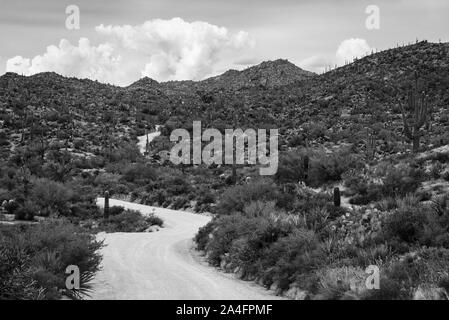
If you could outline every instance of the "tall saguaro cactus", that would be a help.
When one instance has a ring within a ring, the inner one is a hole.
[[[341,197],[340,190],[337,186],[336,188],[335,186],[333,196],[334,206],[336,207],[340,207],[341,205]]]
[[[107,191],[105,191],[104,196],[104,218],[108,218],[109,216],[109,192]]]
[[[431,112],[428,106],[428,102],[424,92],[418,94],[418,77],[416,73],[416,82],[415,89],[410,90],[407,102],[408,108],[407,108],[401,102],[402,120],[403,118],[404,128],[403,132],[406,137],[407,138],[412,141],[413,147],[413,152],[416,153],[419,151],[421,137],[425,135],[425,125],[428,125],[429,113]],[[409,117],[407,114],[407,109],[410,110],[411,113]]]
[[[309,175],[309,164],[310,160],[308,155],[305,155],[303,159],[304,178],[305,183],[309,182],[308,181]]]
[[[368,130],[367,131],[366,148],[366,152],[367,158],[371,160],[374,158],[376,150],[377,141],[375,135]]]

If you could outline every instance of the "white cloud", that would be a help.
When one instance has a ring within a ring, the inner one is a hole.
[[[337,63],[341,65],[347,62],[352,62],[354,58],[358,57],[359,58],[367,54],[371,53],[372,49],[368,44],[365,39],[360,39],[350,38],[352,39],[347,39],[342,42],[337,50],[336,55]]]
[[[313,56],[304,60],[303,60],[299,63],[299,67],[303,69],[317,73],[320,73],[330,66],[334,67],[333,66],[333,62],[332,60],[320,55],[316,55],[318,56]]]
[[[20,56],[16,56],[6,61],[6,69],[7,73],[8,71],[15,72],[19,74],[29,74],[28,70],[30,67],[30,59],[27,59]]]
[[[98,46],[92,46],[87,38],[81,38],[77,46],[73,46],[70,42],[64,39],[60,41],[58,46],[49,46],[44,54],[36,56],[32,60],[18,56],[7,61],[7,71],[15,72],[20,74],[29,75],[47,71],[53,71],[68,76],[76,76],[81,78],[100,79],[106,82],[113,82],[114,78],[114,73],[120,63],[121,59],[120,55],[115,55],[112,47],[107,44],[101,44]]]
[[[330,68],[334,69],[336,65],[341,66],[347,62],[352,63],[355,57],[361,58],[361,57],[371,53],[374,48],[371,48],[365,39],[358,39],[350,38],[352,39],[347,39],[341,42],[334,56],[329,56],[319,55],[313,56],[301,61],[298,65],[303,69],[317,73],[321,73],[330,67]]]
[[[137,26],[124,25],[120,26],[107,26],[101,25],[96,27],[96,32],[104,38],[104,42],[96,46],[91,44],[87,38],[81,38],[77,46],[64,39],[60,41],[59,46],[48,46],[46,52],[31,59],[18,56],[7,61],[7,70],[28,75],[46,71],[53,71],[63,75],[94,79],[104,82],[126,85],[143,76],[148,76],[160,81],[188,79],[198,80],[213,72],[214,65],[218,60],[227,56],[235,56],[254,46],[254,40],[245,32],[230,33],[226,28],[217,26],[204,22],[187,22],[178,17],[170,20],[156,19]]]

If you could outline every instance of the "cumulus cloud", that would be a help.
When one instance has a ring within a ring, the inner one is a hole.
[[[53,71],[68,76],[76,76],[81,78],[100,79],[107,82],[113,82],[114,71],[118,68],[122,56],[114,54],[114,48],[107,44],[101,44],[98,46],[92,46],[87,38],[81,38],[77,46],[75,46],[65,39],[61,40],[58,46],[49,46],[44,54],[36,56],[32,59],[25,58],[17,56],[8,60],[6,65],[7,71],[15,72],[20,74],[29,75],[47,71]]]
[[[304,60],[299,63],[299,67],[303,69],[317,73],[321,73],[322,72],[328,67],[332,65],[333,67],[333,63],[332,59],[329,59],[323,56],[317,55],[319,56],[313,56]]]
[[[230,33],[226,28],[199,21],[193,22],[187,22],[178,17],[170,20],[155,19],[136,26],[125,25],[121,26],[97,26],[95,30],[104,40],[98,45],[92,45],[88,39],[80,38],[78,45],[73,45],[67,40],[61,40],[58,46],[48,46],[46,52],[31,59],[18,56],[7,61],[7,70],[28,75],[46,71],[53,71],[63,75],[94,79],[101,81],[122,85],[128,84],[143,76],[148,76],[160,81],[191,79],[198,80],[213,72],[214,64],[223,57],[237,55],[254,46],[254,40],[245,32]]]
[[[365,39],[351,38],[352,39],[347,39],[342,42],[336,52],[337,63],[341,65],[347,62],[352,62],[354,58],[358,57],[359,58],[371,52],[372,48],[369,45]]]
[[[354,58],[358,57],[359,58],[367,54],[370,54],[374,48],[371,48],[365,39],[358,39],[350,38],[352,39],[347,39],[341,42],[334,56],[330,55],[328,56],[322,55],[318,55],[310,57],[300,62],[299,65],[303,69],[317,73],[321,73],[330,67],[333,68],[337,65],[337,66],[341,66],[348,62],[353,62]]]

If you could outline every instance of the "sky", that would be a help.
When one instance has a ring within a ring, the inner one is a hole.
[[[417,38],[437,42],[449,42],[449,1],[445,0],[268,0],[130,0],[123,1],[96,0],[1,0],[0,23],[0,74],[10,71],[26,75],[47,71],[52,71],[68,76],[93,79],[122,86],[127,85],[145,76],[161,81],[190,79],[197,80],[222,73],[230,68],[239,70],[264,61],[282,58],[310,71],[321,72],[328,66],[340,65],[373,51],[387,49],[403,43],[414,42]]]

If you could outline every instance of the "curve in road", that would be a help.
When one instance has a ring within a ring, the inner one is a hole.
[[[111,199],[110,206],[122,206],[128,209],[140,210],[143,214],[148,214],[155,210],[156,215],[164,219],[164,228],[157,232],[149,233],[122,233],[100,234],[99,238],[104,239],[106,245],[102,250],[103,258],[102,269],[97,275],[93,282],[92,299],[139,299],[184,300],[265,300],[281,299],[271,292],[253,283],[239,280],[233,275],[222,273],[206,264],[193,248],[193,238],[199,228],[208,223],[211,218],[203,215],[148,206]],[[98,205],[104,203],[104,199],[98,198]]]

